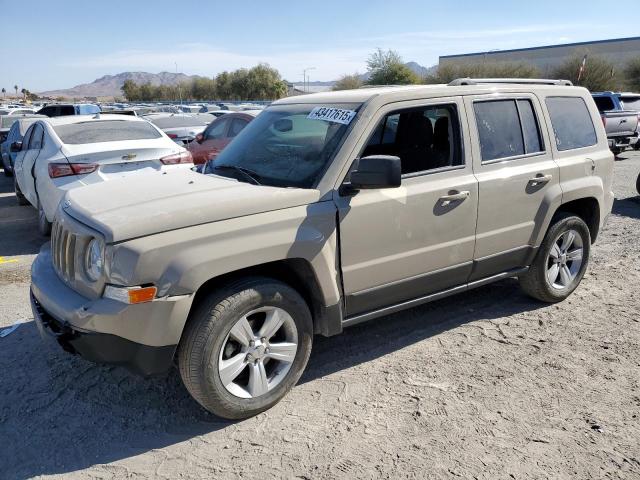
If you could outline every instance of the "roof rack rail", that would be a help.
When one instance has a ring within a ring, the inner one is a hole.
[[[572,82],[568,80],[557,79],[541,79],[519,78],[459,78],[452,81],[447,85],[452,86],[459,86],[485,84],[524,84],[568,86],[573,86]]]

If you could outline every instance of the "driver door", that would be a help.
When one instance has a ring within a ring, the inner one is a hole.
[[[195,164],[205,164],[210,158],[215,158],[228,142],[226,138],[227,131],[231,120],[227,118],[223,118],[213,122],[203,133],[203,139],[200,143],[192,142],[193,146],[191,150]]]
[[[462,285],[467,282],[472,270],[478,202],[478,184],[472,170],[471,159],[464,154],[470,150],[467,138],[461,134],[465,118],[465,110],[461,97],[395,103],[381,109],[364,143],[358,150],[357,158],[372,155],[400,156],[402,168],[402,185],[398,188],[362,190],[351,196],[336,193],[335,199],[339,210],[341,260],[346,316],[352,316],[366,313]]]

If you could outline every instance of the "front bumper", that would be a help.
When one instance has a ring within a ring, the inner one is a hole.
[[[136,305],[125,304],[111,299],[100,298],[93,300],[85,298],[69,287],[59,278],[53,268],[50,251],[47,244],[35,260],[32,267],[31,302],[34,318],[43,337],[53,339],[67,351],[78,354],[95,362],[121,364],[145,376],[160,373],[171,367],[172,360],[191,306],[192,296],[170,297]]]
[[[80,331],[70,326],[68,322],[61,322],[50,315],[40,304],[31,291],[31,305],[35,321],[42,339],[55,341],[67,352],[80,355],[87,360],[99,363],[119,364],[140,375],[149,376],[163,373],[171,367],[176,345],[172,345],[160,347],[152,347],[136,343],[115,335]]]

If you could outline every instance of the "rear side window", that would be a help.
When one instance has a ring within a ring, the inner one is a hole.
[[[541,152],[543,149],[537,119],[532,105],[529,100],[497,100],[474,102],[474,108],[483,162]]]
[[[597,96],[593,97],[597,107],[600,112],[603,112],[616,109],[612,98],[607,96]]]
[[[625,110],[633,110],[640,111],[640,96],[621,96],[620,99],[622,103]]]
[[[28,150],[40,150],[43,145],[43,136],[44,132],[42,126],[37,123],[34,127],[32,135],[30,140]]]
[[[108,120],[98,121],[84,122],[53,126],[54,130],[62,142],[66,144],[84,144],[108,142],[120,141],[154,139],[159,138],[162,136],[151,124],[143,121]]]
[[[557,147],[559,151],[563,151],[592,146],[597,143],[597,138],[594,126],[588,109],[583,99],[579,97],[547,97],[546,102],[555,136]]]
[[[75,108],[72,106],[60,106],[58,112],[56,112],[58,116],[76,115],[75,114]]]

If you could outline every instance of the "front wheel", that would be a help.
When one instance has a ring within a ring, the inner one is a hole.
[[[586,270],[588,263],[591,243],[590,232],[584,221],[579,217],[566,213],[557,214],[548,230],[532,264],[527,272],[518,279],[524,291],[529,295],[544,302],[553,303],[561,301],[568,297],[578,286]]]
[[[268,409],[282,399],[299,379],[307,363],[311,351],[313,331],[311,315],[308,306],[298,292],[284,283],[269,278],[254,278],[241,281],[221,292],[215,293],[201,303],[191,315],[178,349],[178,361],[181,377],[188,391],[204,408],[221,417],[232,419],[247,418]]]

